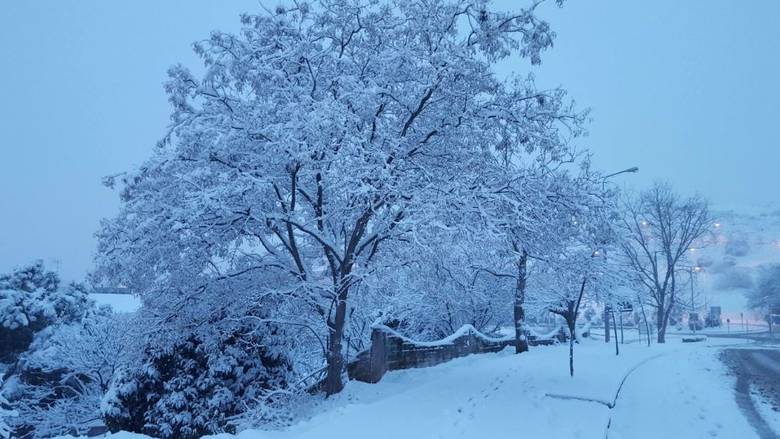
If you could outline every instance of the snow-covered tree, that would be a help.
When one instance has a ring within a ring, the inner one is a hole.
[[[238,35],[216,32],[195,47],[207,70],[198,78],[182,66],[172,67],[166,88],[173,108],[171,132],[139,170],[123,177],[121,214],[101,226],[97,277],[129,286],[142,295],[149,319],[169,329],[167,334],[180,343],[205,324],[234,316],[229,309],[265,306],[267,300],[275,301],[271,320],[299,327],[323,341],[327,374],[324,390],[330,395],[343,389],[344,341],[359,284],[370,273],[383,246],[412,239],[418,226],[469,196],[493,189],[482,178],[504,152],[546,151],[538,156],[554,155],[559,143],[555,127],[572,116],[560,90],[550,93],[538,92],[531,78],[500,81],[490,67],[513,54],[537,63],[554,38],[548,24],[534,16],[535,5],[512,13],[496,12],[486,0],[390,3],[361,0],[328,0],[316,5],[300,2],[268,14],[243,16],[244,30]],[[249,318],[240,318],[266,326],[270,318]]]
[[[515,332],[516,353],[521,353],[528,349],[524,325],[526,317],[526,299],[530,273],[533,265],[553,267],[556,259],[566,246],[572,245],[570,239],[579,229],[576,219],[587,205],[597,200],[587,193],[590,177],[572,179],[565,169],[554,169],[569,160],[573,160],[573,152],[563,149],[561,154],[555,161],[547,159],[532,168],[519,180],[515,180],[509,185],[498,205],[504,207],[506,221],[500,223],[500,228],[503,232],[503,244],[509,249],[514,270],[513,321]],[[587,162],[583,162],[583,166],[588,166]]]
[[[762,266],[759,272],[758,278],[753,288],[748,291],[748,304],[751,308],[762,311],[767,314],[776,313],[780,310],[780,264],[770,264],[772,265]]]
[[[681,270],[688,260],[691,249],[698,245],[702,245],[711,224],[711,219],[707,202],[699,197],[682,198],[674,192],[669,184],[657,183],[625,203],[625,214],[622,223],[627,238],[622,247],[635,282],[642,286],[645,293],[644,297],[648,304],[656,310],[657,341],[664,344],[667,325],[674,307],[678,301],[677,295],[680,285],[684,285],[687,277],[677,280]]]
[[[490,334],[511,321],[511,288],[513,277],[507,265],[509,258],[501,254],[502,249],[493,241],[488,241],[452,226],[442,223],[433,223],[426,231],[417,233],[418,238],[425,237],[419,245],[409,245],[388,250],[379,262],[404,261],[402,266],[391,266],[382,271],[376,280],[367,281],[377,292],[385,297],[385,304],[382,323],[418,340],[434,340],[449,336],[465,324],[470,324],[480,331]]]
[[[60,279],[56,272],[47,270],[40,260],[20,268],[8,274],[0,275],[0,362],[13,362],[19,354],[25,351],[33,341],[35,334],[53,324],[78,320],[90,306],[85,287],[78,284],[61,285]]]
[[[602,189],[599,176],[586,173],[573,181],[573,187],[578,190],[579,197],[570,197],[570,209],[561,209],[565,216],[555,231],[560,235],[548,250],[548,258],[534,267],[536,271],[529,286],[529,305],[536,310],[550,312],[563,318],[569,331],[569,374],[574,375],[574,344],[578,336],[576,329],[577,321],[588,302],[604,301],[622,282],[621,269],[614,254],[620,242],[621,237],[617,227],[619,218],[615,208],[615,192]]]

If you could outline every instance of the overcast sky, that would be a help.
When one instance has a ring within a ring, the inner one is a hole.
[[[258,10],[258,0],[76,1],[5,1],[0,11],[0,272],[38,258],[59,267],[66,279],[80,279],[89,270],[95,247],[94,233],[101,218],[114,215],[118,207],[117,194],[101,186],[99,178],[140,165],[168,124],[168,106],[162,87],[167,67],[176,62],[197,66],[190,43],[206,37],[211,29],[238,30],[238,13]],[[777,131],[780,118],[780,31],[780,2],[773,0],[737,1],[680,1],[570,0],[562,10],[548,4],[542,12],[558,33],[555,48],[546,54],[543,66],[533,69],[541,86],[565,86],[580,106],[592,108],[590,135],[581,142],[595,153],[595,164],[608,173],[639,165],[641,173],[618,178],[641,187],[657,179],[667,179],[685,193],[701,192],[719,206],[774,205],[780,183]],[[513,61],[500,68],[528,72],[527,63]],[[518,2],[503,0],[498,4],[510,6]]]

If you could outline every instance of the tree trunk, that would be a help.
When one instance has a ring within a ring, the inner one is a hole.
[[[657,343],[665,343],[666,321],[666,314],[664,311],[664,306],[662,305],[658,307],[657,314]]]
[[[605,304],[604,313],[604,319],[603,317],[605,328],[605,343],[609,343],[610,341],[610,318],[609,309],[608,305]]]
[[[646,328],[647,346],[649,347],[651,344],[650,332],[650,328],[646,313],[645,312],[644,305],[641,300],[641,298],[638,298],[638,302],[642,313],[642,317],[644,321]],[[641,335],[640,333],[640,337],[641,339]]]
[[[567,319],[567,324],[569,328],[570,335],[569,346],[569,360],[570,376],[574,377],[574,346],[576,334],[575,335],[576,325],[576,316],[573,318]]]
[[[574,377],[574,338],[575,337],[571,336],[569,342],[569,360],[570,372],[570,376]]]
[[[524,305],[527,271],[527,254],[524,250],[517,262],[517,279],[514,300],[515,343],[516,353],[520,353],[528,351],[528,341],[523,329],[524,317]]]
[[[346,318],[348,287],[348,281],[342,280],[339,288],[335,314],[333,319],[328,324],[330,332],[328,342],[327,365],[327,372],[324,389],[327,396],[339,393],[344,387],[344,383],[342,379],[342,374],[345,364],[342,343]]]

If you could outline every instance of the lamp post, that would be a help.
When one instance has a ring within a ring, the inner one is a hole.
[[[609,174],[603,177],[602,182],[602,191],[604,191],[607,179],[625,173],[636,173],[640,170],[637,166],[633,166],[624,170]],[[605,305],[604,313],[605,333],[605,342],[610,343],[609,324],[610,317],[609,313],[611,312],[609,305]],[[614,313],[613,315],[613,321],[614,319]],[[616,338],[618,336],[615,334]]]
[[[691,308],[689,314],[689,324],[694,334],[696,331],[696,322],[692,322],[690,318],[694,315],[695,307],[695,302],[694,279],[694,273],[698,273],[702,271],[702,267],[698,266],[691,267],[684,267],[689,274],[690,283],[691,287]],[[696,315],[697,320],[698,322],[698,315]]]
[[[696,323],[692,320],[695,314],[697,322],[700,317],[695,313],[696,309],[696,303],[695,294],[693,286],[694,281],[693,275],[699,273],[704,269],[697,265],[693,267],[679,267],[688,272],[689,277],[691,285],[691,309],[688,314],[688,324],[695,335],[696,331]]]
[[[606,180],[612,177],[625,173],[637,173],[640,169],[636,166],[635,166],[604,176],[602,180],[602,190],[604,190],[606,182]]]

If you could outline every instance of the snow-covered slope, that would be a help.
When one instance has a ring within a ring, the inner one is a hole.
[[[761,319],[756,313],[748,310],[745,292],[750,289],[755,281],[758,270],[764,264],[780,263],[780,209],[766,208],[714,210],[715,221],[707,245],[692,251],[692,261],[703,269],[696,275],[695,287],[702,295],[699,305],[722,306],[724,320],[729,317],[733,325],[740,321],[740,313],[744,313],[746,318],[752,321]]]

